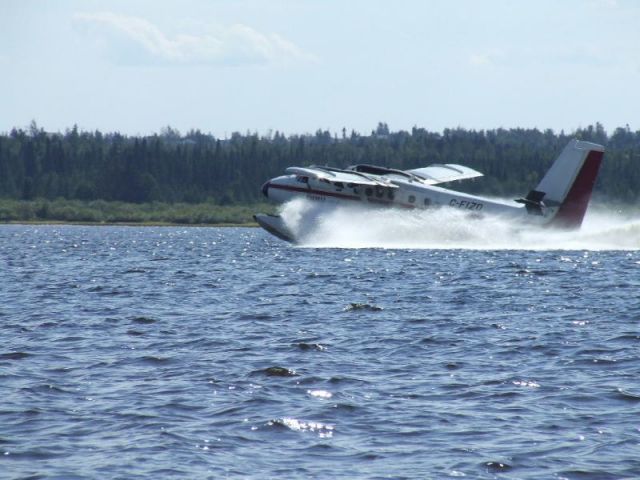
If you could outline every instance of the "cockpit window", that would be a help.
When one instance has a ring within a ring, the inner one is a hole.
[[[296,181],[300,183],[304,183],[307,184],[309,179],[307,176],[297,176],[296,179]]]

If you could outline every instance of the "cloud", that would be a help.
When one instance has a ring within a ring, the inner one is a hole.
[[[246,25],[237,24],[204,34],[193,34],[183,33],[172,36],[167,35],[156,25],[143,18],[126,16],[108,12],[98,13],[78,13],[73,16],[74,25],[101,44],[120,63],[141,64],[149,63],[156,64],[199,65],[248,65],[311,61],[315,61],[315,57],[305,52],[292,43],[275,33],[264,34]]]
[[[487,67],[499,65],[503,64],[507,55],[504,51],[496,49],[491,50],[482,52],[478,52],[471,54],[468,58],[468,63],[474,67]]]

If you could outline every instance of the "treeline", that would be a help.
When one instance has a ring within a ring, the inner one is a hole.
[[[335,134],[320,130],[311,135],[235,133],[229,138],[222,139],[194,130],[183,135],[168,126],[159,134],[147,136],[128,136],[117,133],[80,131],[76,126],[62,133],[48,133],[33,121],[30,127],[0,134],[0,198],[25,200],[56,199],[91,201],[99,200],[138,203],[151,202],[230,205],[250,204],[262,201],[260,187],[267,179],[283,173],[287,166],[316,164],[343,167],[360,162],[404,169],[414,168],[434,163],[459,163],[482,171],[486,177],[459,185],[469,191],[499,196],[524,194],[534,187],[551,163],[572,137],[604,144],[607,150],[596,190],[597,195],[612,201],[629,203],[638,201],[640,181],[640,132],[621,127],[608,134],[599,123],[570,133],[526,129],[467,130],[462,128],[433,132],[420,128],[393,132],[382,122],[368,135],[345,131]]]
[[[31,200],[0,199],[0,222],[39,222],[48,223],[52,222],[94,224],[151,224],[196,225],[242,225],[253,224],[253,214],[260,212],[270,213],[274,211],[273,206],[265,204],[226,206],[213,205],[209,203],[175,203],[151,202],[140,204],[99,200],[86,201],[82,200],[67,200],[58,198],[54,200],[41,199]]]

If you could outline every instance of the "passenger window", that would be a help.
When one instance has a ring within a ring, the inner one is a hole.
[[[409,203],[415,203],[415,201],[416,199],[414,195],[410,195],[408,198]]]
[[[430,206],[432,202],[431,203],[431,199],[427,198],[425,198],[424,201],[424,205],[426,206]]]
[[[367,187],[365,190],[366,197],[367,196],[371,196],[373,192],[372,189],[373,188]]]

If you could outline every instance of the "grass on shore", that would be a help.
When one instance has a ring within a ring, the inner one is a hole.
[[[188,225],[255,225],[252,215],[258,213],[274,213],[274,206],[266,204],[223,206],[210,203],[200,203],[196,204],[178,203],[173,204],[158,202],[138,204],[98,200],[92,201],[67,200],[63,199],[49,200],[42,199],[32,200],[20,200],[0,199],[0,223],[72,223],[95,224]]]

